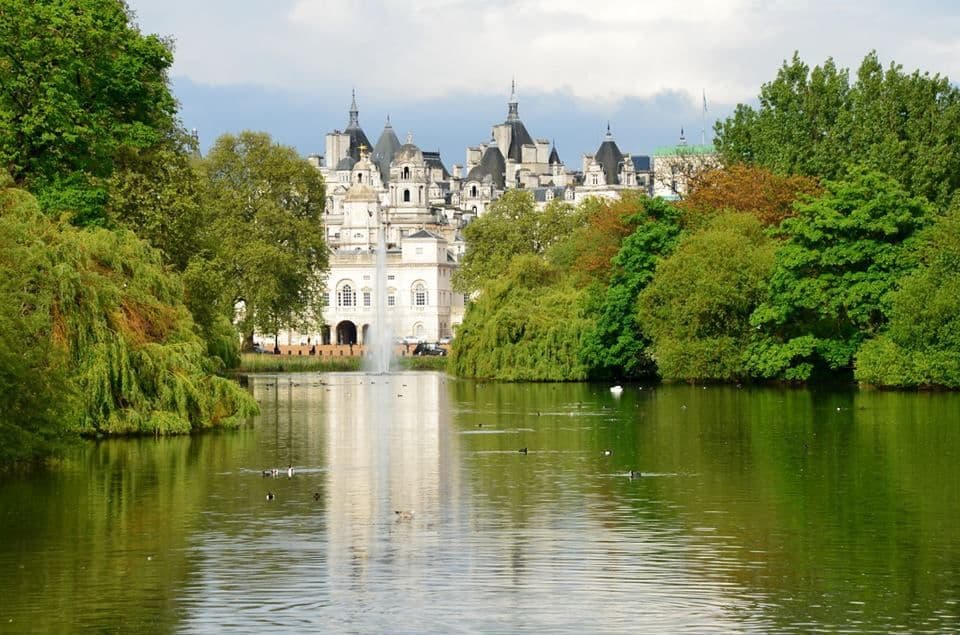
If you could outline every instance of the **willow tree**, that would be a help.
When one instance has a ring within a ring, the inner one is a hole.
[[[572,381],[586,379],[588,369],[579,359],[582,334],[587,326],[582,299],[583,291],[572,278],[539,255],[525,254],[514,258],[500,276],[484,285],[478,298],[470,307],[454,341],[451,362],[452,369],[458,376],[497,379],[507,381]]]
[[[208,230],[215,239],[212,258],[204,266],[218,275],[223,282],[223,293],[230,307],[243,304],[239,327],[250,344],[254,330],[273,333],[283,326],[295,325],[318,314],[323,287],[321,276],[327,267],[328,253],[322,221],[325,202],[325,187],[321,174],[292,148],[274,143],[267,133],[248,132],[221,136],[200,165],[203,183],[203,200],[209,220]]]
[[[75,397],[75,410],[59,413],[61,430],[91,434],[108,433],[158,434],[181,433],[212,426],[237,425],[256,410],[256,403],[235,382],[216,376],[217,361],[210,357],[182,300],[183,290],[178,278],[164,268],[159,253],[128,231],[82,230],[47,219],[34,198],[19,189],[0,190],[0,235],[3,239],[5,301],[17,302],[18,321],[0,321],[3,342],[19,341],[25,350],[20,391],[34,391],[55,403],[62,398]],[[34,413],[22,411],[21,428],[35,426]],[[30,377],[39,375],[43,380],[28,384]]]

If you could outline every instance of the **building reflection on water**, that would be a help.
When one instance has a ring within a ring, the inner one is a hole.
[[[436,523],[441,514],[456,514],[457,498],[452,493],[459,490],[459,471],[456,464],[458,436],[451,431],[446,378],[440,374],[418,373],[393,375],[336,374],[328,376],[327,383],[337,385],[324,394],[323,406],[327,461],[326,498],[328,562],[330,576],[363,579],[377,563],[387,564],[424,550],[423,541],[432,539],[430,533],[421,530]]]

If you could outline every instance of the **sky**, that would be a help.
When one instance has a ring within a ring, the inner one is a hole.
[[[625,0],[127,0],[142,31],[172,38],[176,56],[170,76],[185,127],[197,129],[204,150],[222,133],[260,129],[304,154],[323,153],[325,133],[346,127],[352,90],[356,90],[361,126],[375,144],[388,114],[402,142],[408,131],[423,150],[440,150],[447,166],[464,163],[464,148],[489,140],[491,126],[505,120],[512,79],[516,81],[520,116],[533,137],[553,140],[565,164],[578,169],[583,152],[595,152],[609,124],[622,151],[649,155],[656,147],[677,142],[682,127],[689,142],[710,141],[714,121],[728,117],[738,103],[755,103],[760,88],[796,50],[811,67],[831,57],[841,66],[855,69],[868,52],[875,49],[885,65],[894,60],[905,68],[960,78],[960,9],[954,0],[875,1],[829,0],[674,0],[660,3]]]

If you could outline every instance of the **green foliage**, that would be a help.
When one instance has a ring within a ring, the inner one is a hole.
[[[531,194],[522,190],[509,190],[481,216],[466,227],[463,234],[468,248],[461,264],[453,279],[454,288],[467,294],[476,291],[505,270],[513,257],[525,254],[542,254],[583,223],[583,217],[574,207],[560,200],[554,200],[542,211],[537,211]]]
[[[653,364],[645,350],[649,342],[642,332],[637,317],[636,304],[639,294],[651,280],[659,260],[672,252],[680,237],[680,213],[676,208],[661,199],[638,199],[639,210],[629,221],[637,227],[624,241],[613,261],[613,270],[606,290],[595,290],[587,300],[588,315],[596,316],[595,321],[589,325],[584,336],[580,359],[589,367],[591,376],[640,376],[654,373]]]
[[[71,211],[75,224],[103,224],[108,180],[113,173],[119,152],[155,147],[175,125],[176,103],[168,87],[167,72],[173,61],[170,43],[139,32],[125,3],[118,0],[58,0],[43,2],[28,0],[5,0],[0,16],[0,167],[8,171],[17,185],[36,193],[44,209],[55,214]]]
[[[302,355],[280,355],[253,353],[244,353],[237,371],[242,373],[301,372],[349,372],[361,370],[363,359],[356,356],[330,357]]]
[[[215,376],[217,362],[209,357],[182,299],[183,291],[178,279],[163,268],[159,254],[129,232],[113,232],[102,229],[81,230],[56,224],[43,216],[33,198],[18,190],[4,190],[0,230],[12,256],[3,263],[9,289],[31,299],[28,305],[20,304],[20,314],[33,320],[20,325],[29,330],[13,335],[43,352],[42,341],[49,342],[52,352],[46,365],[63,369],[64,383],[45,389],[54,402],[61,395],[77,394],[78,416],[60,423],[68,430],[90,433],[179,433],[216,425],[235,425],[257,410],[252,398],[231,381]]]
[[[652,280],[639,296],[639,320],[643,332],[650,337],[652,355],[660,375],[666,380],[734,380],[747,375],[743,354],[751,336],[749,317],[760,301],[766,280],[773,266],[776,243],[765,233],[761,221],[751,214],[729,214],[714,219],[703,231],[685,237],[670,256],[660,262]]]
[[[322,290],[320,275],[327,265],[327,251],[322,220],[325,197],[324,183],[319,173],[292,148],[273,143],[266,133],[244,132],[237,136],[222,135],[201,164],[204,190],[203,200],[209,217],[208,232],[213,239],[214,255],[201,268],[223,284],[219,304],[231,308],[240,301],[245,305],[240,331],[248,335],[256,329],[275,333],[280,327],[294,325],[301,316],[318,315]],[[206,298],[211,289],[190,284],[191,294]],[[188,280],[203,282],[195,276],[188,276]],[[192,308],[199,304],[191,299]]]
[[[931,206],[924,200],[911,197],[893,180],[875,172],[856,171],[849,181],[826,183],[824,196],[798,206],[798,215],[783,222],[781,229],[787,241],[778,251],[767,298],[752,315],[751,323],[757,331],[749,353],[749,364],[759,377],[806,381],[816,374],[836,375],[849,372],[854,354],[865,339],[878,333],[889,316],[889,296],[900,277],[912,268],[910,247],[914,234],[932,220]]]
[[[761,88],[759,109],[740,104],[732,116],[716,125],[716,144],[725,163],[751,162],[778,172],[836,179],[842,178],[850,165],[863,165],[898,179],[909,193],[924,196],[944,209],[960,185],[960,90],[945,77],[918,72],[904,73],[901,66],[892,63],[885,71],[873,51],[865,57],[852,84],[847,69],[838,69],[831,58],[811,71],[796,53],[790,63],[785,62],[774,80]]]
[[[920,267],[905,277],[891,297],[890,322],[884,333],[864,344],[857,355],[855,375],[860,382],[879,386],[916,387],[936,386],[960,388],[960,205],[948,215],[941,218],[919,242],[917,250],[921,261]]]
[[[22,463],[32,463],[58,453],[75,433],[65,422],[75,416],[76,394],[66,384],[66,360],[52,338],[54,326],[47,299],[36,285],[30,284],[30,274],[41,266],[42,255],[25,243],[18,234],[7,230],[11,224],[8,215],[21,208],[24,213],[40,214],[35,200],[23,191],[2,189],[0,193],[0,270],[4,275],[0,276],[0,468]]]
[[[129,229],[161,251],[165,261],[179,271],[184,271],[192,258],[210,248],[215,242],[209,231],[209,220],[200,199],[201,191],[200,177],[194,166],[195,141],[183,132],[177,129],[149,148],[123,148],[117,152],[115,170],[107,181],[108,198],[106,212],[109,225]]]
[[[568,381],[585,379],[587,369],[578,359],[581,336],[587,325],[582,308],[583,291],[576,288],[572,280],[547,262],[542,256],[526,254],[515,257],[505,271],[484,286],[478,299],[471,305],[454,341],[449,366],[458,376],[513,381]]]

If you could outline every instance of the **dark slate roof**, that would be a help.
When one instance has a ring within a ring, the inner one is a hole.
[[[373,151],[372,160],[378,165],[383,183],[385,184],[389,181],[390,165],[401,145],[397,136],[388,119],[383,131]]]
[[[634,165],[634,169],[638,172],[646,172],[652,170],[651,161],[651,157],[647,155],[632,155],[631,159]]]
[[[491,142],[482,156],[480,164],[473,168],[467,176],[467,180],[483,181],[486,176],[490,176],[496,189],[505,189],[505,176],[506,168],[504,158],[495,142]]]
[[[335,170],[351,170],[358,161],[351,156],[347,156],[340,160],[336,166]]]
[[[517,163],[522,162],[522,146],[527,145],[534,145],[534,141],[522,122],[518,119],[514,120],[508,120],[505,124],[511,127],[511,138],[510,145],[505,157],[511,159]]]
[[[605,174],[606,180],[608,185],[619,184],[619,180],[620,164],[623,160],[623,154],[616,144],[608,126],[606,137],[595,154],[595,159],[601,166]]]
[[[360,157],[360,145],[364,146],[369,152],[373,147],[360,126],[358,117],[359,113],[354,92],[352,98],[351,108],[349,112],[350,117],[348,125],[344,132],[350,136],[350,147],[349,154],[355,161],[359,161]]]
[[[422,153],[427,168],[432,169],[437,168],[441,169],[444,181],[450,178],[449,173],[443,163],[439,151],[434,152],[424,151]]]
[[[545,202],[548,200],[547,195],[548,191],[553,191],[553,198],[558,199],[564,199],[565,193],[565,188],[561,187],[539,187],[531,190],[532,193],[536,202]]]
[[[551,151],[548,161],[549,165],[554,165],[563,164],[559,156],[556,146],[554,145]]]
[[[405,237],[411,239],[421,239],[425,238],[443,240],[442,237],[435,234],[424,229],[420,230]]]

